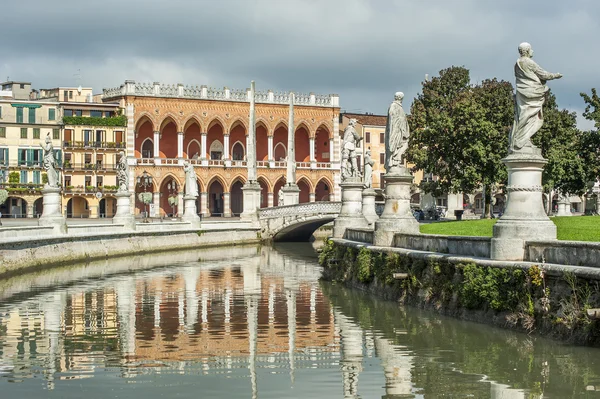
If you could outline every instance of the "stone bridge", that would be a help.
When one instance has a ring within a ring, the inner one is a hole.
[[[341,207],[341,202],[312,202],[293,205],[259,209],[258,213],[259,221],[263,238],[269,238],[275,241],[308,241],[313,232],[321,226],[334,220],[339,214]]]

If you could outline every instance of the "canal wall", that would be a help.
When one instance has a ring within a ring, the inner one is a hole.
[[[105,232],[99,228],[94,231],[87,228],[78,228],[83,232],[49,237],[45,236],[39,237],[31,236],[6,239],[0,244],[0,278],[4,278],[12,274],[35,271],[44,268],[77,262],[125,256],[210,247],[229,245],[261,243],[260,229],[256,228],[208,229],[181,229],[166,231],[144,231],[116,232],[112,229]]]
[[[331,239],[323,249],[318,262],[324,267],[323,278],[365,290],[379,296],[405,304],[436,311],[441,314],[530,333],[538,333],[572,343],[600,346],[600,291],[600,268],[560,265],[547,263],[494,261],[489,259],[405,248],[385,247],[343,239]]]

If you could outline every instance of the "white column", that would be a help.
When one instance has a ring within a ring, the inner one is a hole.
[[[230,149],[230,138],[229,134],[225,134],[227,135],[224,135],[224,156],[225,160],[229,160],[230,156],[229,153]]]
[[[312,162],[316,162],[315,155],[315,139],[314,137],[310,137],[309,139],[310,151],[310,161]]]
[[[231,217],[232,215],[230,207],[230,194],[229,192],[225,192],[224,194],[223,192],[223,216],[226,217]]]
[[[329,142],[329,162],[332,163],[334,162],[334,156],[333,158],[334,150],[334,141],[332,137]]]
[[[153,195],[154,212],[155,212],[153,216],[151,212],[149,213],[151,214],[148,216],[159,217],[161,216],[160,211],[160,192],[154,192]]]
[[[315,202],[316,200],[316,193],[312,192],[310,193],[309,194],[309,202]]]
[[[269,207],[273,207],[274,205],[274,194],[272,193],[268,193],[268,201],[267,206]]]
[[[209,201],[208,193],[207,192],[203,192],[200,194],[201,200],[200,199],[201,204],[201,208],[200,212],[204,217],[208,217],[209,215],[209,211],[208,207],[209,205],[208,201]]]
[[[206,157],[207,151],[207,133],[201,133],[201,154],[200,159],[202,160],[207,159],[207,155]]]
[[[246,151],[247,155],[246,154],[248,169],[248,183],[256,182],[257,178],[256,149],[256,130],[255,107],[255,82],[251,81],[250,95],[249,124],[248,143]]]
[[[177,145],[178,143],[177,157],[179,158],[183,158],[183,152],[184,136],[184,132],[178,132],[178,138]]]
[[[272,161],[273,159],[273,136],[268,136],[268,161]]]
[[[159,131],[155,131],[154,134],[154,143],[153,141],[154,146],[153,150],[154,154],[154,158],[159,158],[160,156],[159,150],[160,148],[159,141],[160,143],[160,133]]]
[[[136,307],[135,298],[135,282],[132,277],[116,283],[117,305],[117,313],[119,324],[119,332],[122,354],[129,355],[135,354],[136,347],[135,332],[136,334],[135,327],[136,316],[135,311]]]

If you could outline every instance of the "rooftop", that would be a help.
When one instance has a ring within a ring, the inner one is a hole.
[[[362,125],[375,126],[380,126],[385,127],[387,122],[387,115],[360,114],[358,113],[342,113],[341,115],[348,118],[356,119],[358,123]]]

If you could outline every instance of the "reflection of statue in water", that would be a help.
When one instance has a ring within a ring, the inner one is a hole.
[[[386,152],[385,167],[387,173],[393,173],[392,170],[403,166],[402,156],[407,149],[410,132],[406,116],[402,106],[402,102],[404,95],[402,92],[397,92],[392,103],[389,108],[385,134],[385,148]]]
[[[128,188],[129,170],[127,162],[125,152],[120,150],[120,157],[117,166],[117,174],[118,192],[128,192]]]
[[[559,73],[550,73],[544,70],[532,59],[533,55],[533,51],[529,43],[521,43],[518,48],[520,56],[515,65],[516,88],[515,103],[515,115],[513,127],[510,134],[509,141],[509,151],[512,152],[520,150],[525,147],[534,147],[529,139],[543,126],[543,118],[542,109],[548,88],[545,84],[548,80],[558,79],[563,76]]]
[[[198,197],[198,186],[195,172],[194,167],[189,161],[185,161],[183,168],[185,173],[185,195],[189,196]]]
[[[40,144],[43,150],[43,166],[46,171],[47,175],[48,181],[45,187],[48,188],[58,188],[58,174],[57,165],[55,160],[53,147],[51,138],[49,132],[46,137],[45,142]]]
[[[355,130],[356,119],[350,119],[348,127],[344,130],[342,153],[341,168],[342,166],[342,180],[353,177],[362,177],[357,166],[357,160],[356,147],[362,139]]]
[[[365,155],[364,162],[364,186],[367,190],[372,188],[372,173],[373,167],[375,162],[371,159],[371,151],[367,150]]]

